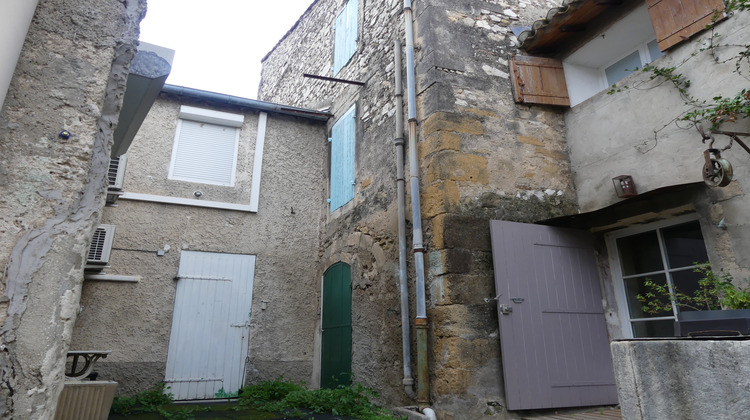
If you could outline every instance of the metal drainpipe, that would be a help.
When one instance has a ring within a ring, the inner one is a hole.
[[[399,270],[401,301],[401,320],[402,324],[403,384],[405,393],[412,399],[417,396],[413,388],[414,382],[411,371],[411,358],[410,325],[407,269],[406,240],[405,205],[404,145],[403,128],[403,98],[401,50],[400,40],[394,40],[395,80],[396,120],[395,141],[397,164],[397,196],[398,218],[399,262]]]
[[[416,276],[416,318],[415,322],[417,337],[417,401],[420,407],[430,406],[430,390],[428,366],[427,341],[428,325],[426,311],[424,264],[424,250],[422,230],[418,172],[417,148],[416,143],[417,129],[414,51],[413,17],[411,6],[411,0],[404,0],[404,8],[406,43],[406,68],[408,103],[410,180],[413,230],[413,247]]]

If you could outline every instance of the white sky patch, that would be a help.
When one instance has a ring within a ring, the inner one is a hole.
[[[149,0],[147,14],[141,25],[140,40],[176,50],[172,71],[166,83],[256,99],[261,69],[260,60],[267,54],[294,24],[314,0],[282,0],[274,1],[252,0]]]

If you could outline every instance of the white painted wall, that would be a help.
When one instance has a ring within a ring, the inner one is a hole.
[[[0,27],[0,108],[2,108],[21,50],[38,2],[38,0],[4,0],[0,5],[0,16],[3,16],[3,23]]]

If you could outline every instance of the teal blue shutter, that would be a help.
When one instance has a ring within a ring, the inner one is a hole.
[[[358,25],[358,0],[349,0],[343,11],[337,16],[335,26],[335,38],[334,55],[333,74],[336,75],[349,61],[354,54],[357,47]]]
[[[356,106],[352,106],[334,125],[332,129],[331,154],[331,182],[330,191],[331,195],[330,202],[331,212],[352,200],[354,196],[355,152]]]

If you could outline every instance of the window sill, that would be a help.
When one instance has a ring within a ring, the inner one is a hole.
[[[107,274],[84,274],[84,280],[103,281],[118,282],[135,283],[139,283],[141,279],[141,276],[115,275]]]

